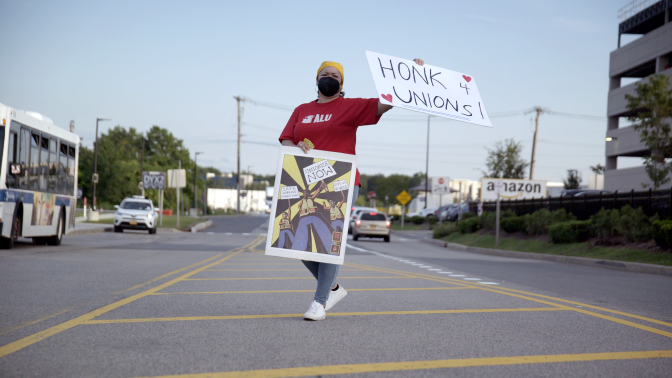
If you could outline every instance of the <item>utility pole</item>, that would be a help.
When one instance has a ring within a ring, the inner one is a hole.
[[[141,173],[140,183],[142,186],[142,194],[143,198],[145,196],[145,192],[143,176],[144,168],[144,160],[145,146],[145,142],[144,133],[142,136],[142,145],[141,164],[141,169],[140,173]]]
[[[426,183],[425,188],[425,207],[423,208],[427,209],[429,196],[428,185],[428,175],[429,153],[429,143],[430,121],[430,117],[428,114],[427,123],[427,133],[426,164],[426,175],[425,179]]]
[[[194,208],[198,209],[197,200],[197,172],[198,168],[197,163],[197,156],[203,152],[195,152],[194,169],[194,183],[193,187],[194,193]],[[196,215],[197,217],[198,215],[198,210]]]
[[[93,210],[96,211],[97,209],[96,185],[98,180],[97,169],[98,142],[98,125],[99,121],[105,121],[111,119],[96,118],[96,132],[94,150],[94,176],[95,180],[93,180]]]
[[[240,96],[234,96],[237,102],[237,118],[238,128],[237,151],[237,202],[236,200],[237,206],[237,214],[240,214],[240,154],[241,132],[241,122],[240,103],[245,100]]]
[[[535,129],[533,141],[531,161],[530,168],[530,179],[534,179],[534,168],[536,157],[536,149],[538,133],[539,121],[540,116],[543,112],[542,108],[538,106],[534,108],[534,111],[536,111],[536,116]]]

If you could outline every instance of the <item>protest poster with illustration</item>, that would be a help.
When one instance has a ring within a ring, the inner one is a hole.
[[[492,126],[473,76],[426,64],[420,66],[411,60],[407,60],[373,52],[366,51],[367,58],[369,65],[379,97],[382,103],[428,114],[488,127]]]
[[[274,192],[265,251],[266,255],[329,263],[343,265],[348,227],[356,169],[356,156],[318,150],[311,150],[306,155],[300,148],[283,146],[280,150],[274,188]]]

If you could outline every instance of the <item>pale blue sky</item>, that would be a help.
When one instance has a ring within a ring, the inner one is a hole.
[[[52,118],[58,126],[66,127],[72,118],[87,147],[93,144],[96,117],[112,118],[112,122],[101,123],[101,132],[116,124],[145,131],[155,124],[170,130],[193,152],[200,150],[199,165],[212,165],[226,171],[236,170],[236,96],[294,107],[315,98],[315,72],[324,59],[343,63],[347,97],[377,97],[364,52],[368,50],[409,59],[420,58],[434,65],[476,76],[480,92],[490,114],[527,109],[537,105],[561,112],[606,116],[609,53],[617,47],[617,12],[628,0],[562,1],[539,0],[483,1],[322,1],[14,1],[0,0],[2,51],[0,63],[0,102],[19,109],[37,111]],[[492,118],[493,129],[452,121],[432,119],[429,176],[480,179],[486,155],[485,149],[499,140],[512,137],[524,143],[524,159],[530,160],[533,126],[530,115]],[[425,170],[426,116],[405,110],[393,109],[376,125],[358,130],[359,171],[369,174],[411,173]],[[559,182],[569,169],[579,169],[587,182],[589,166],[604,162],[605,121],[542,115],[535,178]],[[277,151],[275,143],[291,112],[245,103],[243,139],[261,144],[243,143],[241,167],[261,174],[275,173]]]

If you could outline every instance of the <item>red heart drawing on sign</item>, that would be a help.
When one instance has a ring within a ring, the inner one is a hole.
[[[382,98],[391,103],[393,102],[392,99],[392,95],[390,94],[385,94],[381,95]]]
[[[464,79],[468,82],[470,82],[472,78],[468,76],[464,75],[462,75]]]

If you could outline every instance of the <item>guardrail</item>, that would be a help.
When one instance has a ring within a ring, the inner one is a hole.
[[[638,13],[655,4],[663,0],[635,0],[618,10],[618,18],[619,24],[626,20],[632,17]]]

